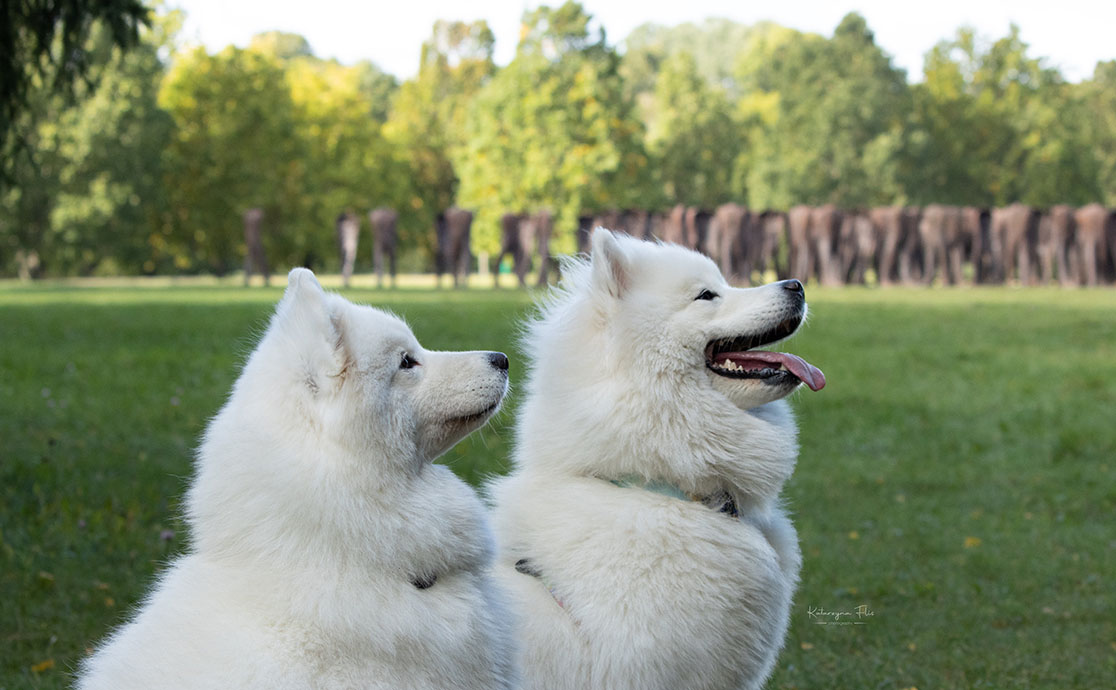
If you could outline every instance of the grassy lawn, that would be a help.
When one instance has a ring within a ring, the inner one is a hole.
[[[788,640],[770,688],[1103,688],[1116,676],[1116,337],[1116,291],[1038,290],[809,290],[812,320],[791,348],[824,370],[830,384],[820,393],[797,395],[803,455],[786,497],[795,517],[806,561]],[[178,514],[195,444],[206,420],[216,412],[280,293],[279,288],[246,290],[229,286],[99,287],[0,287],[0,688],[64,688],[81,655],[132,609],[166,560],[185,547],[187,536]],[[502,349],[512,357],[512,386],[524,379],[524,365],[515,343],[517,323],[531,299],[518,291],[356,290],[346,293],[354,300],[388,307],[405,316],[427,348]],[[457,446],[444,460],[469,481],[506,467],[515,394],[494,424]]]

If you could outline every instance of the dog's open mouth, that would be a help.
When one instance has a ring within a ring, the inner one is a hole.
[[[825,386],[825,377],[821,371],[797,355],[754,349],[777,342],[793,334],[801,323],[803,317],[797,316],[783,321],[764,333],[713,340],[706,346],[705,356],[707,368],[715,374],[729,378],[744,379],[757,379],[767,384],[776,385],[798,381],[805,384],[813,391],[818,391]]]

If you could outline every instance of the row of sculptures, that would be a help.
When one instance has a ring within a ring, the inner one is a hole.
[[[1116,281],[1116,211],[1095,203],[1076,208],[1062,204],[1043,210],[1019,203],[997,208],[961,207],[941,204],[845,209],[832,205],[792,207],[789,211],[755,210],[729,202],[712,210],[678,205],[664,213],[641,210],[611,211],[580,216],[577,231],[578,251],[587,252],[589,232],[598,225],[640,237],[676,243],[708,254],[734,283],[747,284],[771,271],[778,277],[817,281],[823,285],[864,284],[872,280],[879,284],[928,285],[939,279],[942,284],[1037,284],[1055,281],[1065,286],[1110,284]],[[553,213],[545,210],[529,213],[505,213],[501,218],[501,248],[496,260],[495,285],[503,259],[508,256],[520,286],[525,286],[534,261],[538,261],[537,284],[546,285],[554,262],[549,249],[555,226]],[[471,268],[470,237],[474,213],[452,206],[436,216],[436,283],[448,272],[455,287],[464,285]],[[399,215],[391,208],[376,208],[369,213],[377,285],[383,287],[385,267],[395,286]],[[361,225],[359,215],[345,212],[337,217],[336,231],[344,284],[349,285],[354,268]],[[246,247],[245,281],[253,271],[268,274],[260,233],[262,212],[253,208],[244,214]]]
[[[711,211],[679,205],[662,214],[633,211],[609,213],[582,220],[578,248],[583,250],[589,228],[601,225],[643,237],[654,237],[702,251],[715,260],[724,274],[739,283],[748,283],[770,270],[779,278],[813,279],[824,285],[865,284],[873,274],[877,284],[931,284],[937,279],[946,284],[1001,284],[1009,282],[1028,285],[1057,281],[1063,285],[1094,285],[1116,282],[1116,211],[1095,203],[1076,208],[1064,204],[1041,210],[1019,203],[997,209],[940,205],[843,209],[831,204],[813,207],[799,204],[788,211],[757,211],[730,202]]]

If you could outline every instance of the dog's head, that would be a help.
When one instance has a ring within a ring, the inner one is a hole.
[[[816,391],[826,385],[823,373],[796,355],[766,349],[796,333],[808,313],[802,284],[794,279],[753,288],[736,288],[727,283],[711,259],[680,247],[643,242],[598,229],[592,236],[591,289],[609,331],[612,356],[636,366],[645,376],[687,375],[697,386],[708,385],[742,409],[750,409],[784,397],[803,384]]]
[[[400,514],[414,534],[436,532],[444,514],[463,524],[481,524],[482,517],[471,490],[459,481],[444,481],[448,469],[430,467],[428,463],[491,418],[507,390],[507,357],[495,352],[435,352],[424,349],[403,321],[378,309],[356,305],[323,290],[309,270],[295,269],[267,330],[247,362],[225,406],[208,427],[199,454],[197,474],[188,498],[188,514],[198,549],[232,558],[264,556],[290,562],[337,556],[373,558],[413,574],[428,566],[416,554],[430,544],[400,535]],[[431,558],[463,558],[461,548],[472,549],[473,558],[482,560],[488,544],[479,529],[476,538],[433,549]],[[418,499],[418,486],[429,492]]]
[[[821,372],[794,355],[761,349],[792,335],[806,316],[802,287],[792,282],[742,290],[729,286],[711,260],[683,247],[642,241],[597,228],[592,235],[592,258],[568,260],[563,268],[563,285],[543,308],[541,317],[529,325],[524,341],[532,366],[518,428],[520,460],[566,472],[612,477],[634,474],[671,482],[690,492],[707,493],[731,486],[758,496],[774,497],[792,470],[797,452],[795,428],[789,410],[778,401],[804,383],[816,390],[825,384]]]
[[[363,457],[379,456],[387,463],[401,462],[405,465],[432,460],[487,421],[498,408],[507,389],[507,357],[497,352],[443,352],[424,350],[403,320],[375,308],[353,304],[338,295],[325,292],[308,269],[294,269],[290,274],[288,286],[264,337],[244,371],[234,401],[254,404],[262,415],[270,405],[283,417],[278,426],[314,435],[316,443],[334,445]]]

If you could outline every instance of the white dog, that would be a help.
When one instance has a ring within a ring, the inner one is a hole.
[[[565,265],[564,285],[525,335],[532,368],[517,430],[516,470],[491,486],[500,551],[497,569],[519,608],[525,687],[543,689],[649,690],[759,688],[769,676],[784,639],[801,560],[794,527],[780,506],[780,491],[797,461],[796,430],[784,398],[803,382],[816,391],[824,385],[823,373],[794,355],[756,350],[793,334],[805,317],[804,291],[797,280],[750,289],[732,288],[709,259],[681,247],[644,242],[598,229],[592,235],[592,261],[576,260]]]
[[[169,567],[133,621],[121,628],[83,665],[79,689],[467,688],[507,688],[517,684],[506,603],[489,575],[493,546],[483,507],[470,487],[431,460],[487,421],[500,404],[507,387],[507,357],[497,352],[426,352],[400,319],[323,291],[310,271],[297,268],[263,339],[247,363],[229,399],[206,431],[187,505],[193,540],[191,551]]]

